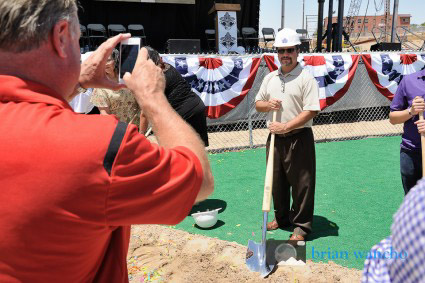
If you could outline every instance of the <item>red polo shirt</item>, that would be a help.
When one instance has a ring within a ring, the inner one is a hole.
[[[169,150],[150,143],[143,135],[138,134],[136,126],[118,122],[114,116],[84,115],[74,113],[65,100],[53,91],[36,83],[9,76],[0,76],[0,216],[0,282],[128,282],[126,260],[131,224],[176,224],[186,217],[194,202],[202,181],[202,170],[199,160],[189,149],[180,147]]]

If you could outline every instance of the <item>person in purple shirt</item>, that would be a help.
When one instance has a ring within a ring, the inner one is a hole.
[[[397,124],[404,123],[400,154],[400,168],[403,187],[406,195],[412,187],[416,185],[417,181],[422,178],[421,138],[419,134],[425,134],[425,121],[419,121],[418,113],[425,111],[425,69],[403,77],[398,87],[390,107],[389,119],[391,124]]]

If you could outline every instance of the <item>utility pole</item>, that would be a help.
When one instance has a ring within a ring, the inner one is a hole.
[[[306,29],[304,28],[304,24],[305,10],[305,0],[303,0],[303,9],[302,24],[302,29]]]
[[[343,22],[344,4],[344,0],[339,0],[338,7],[338,29],[337,48],[336,52],[341,52],[342,50],[342,40]]]
[[[323,16],[324,4],[325,0],[318,0],[318,19],[317,38],[317,52],[322,52],[322,47],[323,29]]]
[[[390,31],[389,32],[390,20],[390,15],[391,17],[390,8],[390,0],[385,0],[385,10],[384,17],[385,21],[384,32],[384,42],[388,42],[387,40],[388,36],[387,35]]]
[[[327,31],[327,49],[326,47],[327,52],[329,52],[331,51],[332,33],[333,13],[333,1],[335,0],[329,0],[328,16]],[[336,44],[335,42],[332,44]]]
[[[282,30],[284,28],[284,24],[285,10],[285,0],[282,0],[282,5],[281,20],[281,26]]]
[[[394,43],[395,41],[395,36],[397,31],[398,19],[398,8],[399,0],[394,0],[393,14],[392,19],[392,25],[391,38],[391,42]]]

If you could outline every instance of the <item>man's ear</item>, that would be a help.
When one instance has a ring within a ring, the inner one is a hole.
[[[71,37],[71,30],[70,22],[69,22],[65,20],[60,20],[62,21],[57,22],[54,27],[52,33],[51,39],[53,48],[55,50],[59,57],[63,58],[67,58],[67,54],[66,50],[69,44],[70,44],[69,40]]]

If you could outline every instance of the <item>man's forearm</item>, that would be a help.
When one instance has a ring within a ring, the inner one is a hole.
[[[307,123],[308,121],[312,119],[317,115],[318,111],[303,111],[293,119],[290,121],[286,123],[286,124],[288,131],[292,131],[292,130],[300,127]]]
[[[391,124],[396,125],[394,124],[399,124],[403,123],[412,118],[412,116],[408,113],[408,109],[403,110],[390,112],[389,116],[389,120]]]
[[[140,114],[140,129],[139,127],[140,133],[141,133],[145,134],[147,130],[148,126],[149,123],[147,119],[143,113],[143,110]]]
[[[269,112],[270,110],[269,102],[267,101],[256,101],[255,106],[257,111],[260,112]]]

